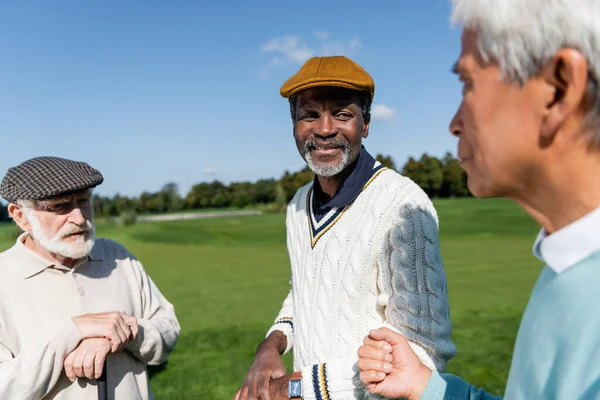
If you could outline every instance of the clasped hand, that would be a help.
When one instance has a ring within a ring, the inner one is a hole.
[[[67,355],[63,362],[65,373],[69,380],[73,381],[80,376],[91,379],[97,379],[101,376],[106,356],[111,353],[117,353],[123,350],[129,341],[134,340],[137,336],[139,328],[136,317],[117,311],[93,314],[87,314],[71,318],[84,337],[77,348]]]

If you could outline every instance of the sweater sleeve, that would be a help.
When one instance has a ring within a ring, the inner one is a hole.
[[[421,362],[431,369],[443,371],[448,360],[456,355],[456,349],[451,339],[451,325],[447,292],[447,283],[439,246],[438,223],[437,215],[432,203],[421,189],[416,189],[400,206],[388,235],[387,244],[380,257],[378,283],[380,294],[378,300],[379,305],[383,307],[385,317],[384,326],[405,336]]]
[[[133,258],[132,262],[138,275],[140,282],[140,288],[142,300],[142,315],[138,317],[138,321],[139,331],[136,339],[128,343],[126,347],[135,357],[146,364],[153,365],[157,365],[165,361],[170,353],[174,348],[179,336],[180,330],[180,326],[175,314],[173,305],[164,297],[144,269],[141,263],[137,260]]]
[[[65,320],[55,333],[46,338],[42,338],[36,343],[23,348],[15,355],[10,349],[10,345],[6,342],[1,326],[0,329],[0,398],[17,400],[21,399],[42,398],[48,394],[54,387],[62,374],[64,358],[77,347],[83,336],[71,319]]]
[[[496,397],[489,394],[482,390],[470,385],[463,380],[453,375],[447,374],[441,374],[436,371],[433,371],[426,388],[421,397],[422,400],[501,400],[501,397]]]
[[[272,326],[267,332],[266,337],[268,337],[273,331],[278,330],[282,332],[286,337],[287,345],[284,354],[289,352],[293,346],[294,327],[293,308],[293,290],[290,288],[289,292],[283,303],[282,307],[277,316]]]

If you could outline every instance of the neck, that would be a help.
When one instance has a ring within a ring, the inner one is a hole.
[[[518,194],[510,197],[521,206],[550,234],[580,219],[600,206],[600,182],[598,178],[600,174],[600,154],[588,148],[578,153],[560,157],[550,157],[544,164],[546,170]]]
[[[49,252],[34,239],[31,235],[27,235],[25,240],[24,245],[35,253],[50,261],[55,264],[64,266],[72,269],[76,261],[76,260],[62,256],[58,254]]]
[[[343,180],[338,178],[337,176],[333,177],[327,177],[317,176],[320,185],[323,192],[331,198],[333,198],[337,192]]]

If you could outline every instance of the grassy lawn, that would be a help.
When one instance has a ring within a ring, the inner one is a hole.
[[[124,244],[141,260],[163,293],[175,306],[182,328],[180,342],[164,368],[155,371],[151,383],[157,399],[231,399],[253,358],[254,350],[273,320],[288,290],[289,264],[285,243],[285,223],[283,214],[269,214],[260,216],[154,223],[142,223],[127,228],[111,225],[99,225],[98,236],[111,238]],[[454,340],[458,348],[458,354],[447,369],[496,394],[501,394],[506,380],[514,341],[520,319],[541,264],[530,251],[538,229],[536,224],[513,203],[503,200],[460,199],[434,201],[439,215],[442,252],[448,277]],[[12,228],[8,225],[0,225],[0,251],[12,245]]]

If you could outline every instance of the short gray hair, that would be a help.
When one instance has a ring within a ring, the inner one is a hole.
[[[596,0],[452,0],[453,6],[452,21],[467,28],[472,28],[478,31],[478,48],[485,62],[496,61],[506,80],[522,84],[539,73],[541,69],[554,55],[560,48],[571,48],[579,50],[587,60],[589,81],[586,98],[590,106],[585,126],[595,129],[592,140],[596,146],[600,144],[600,1]]]

